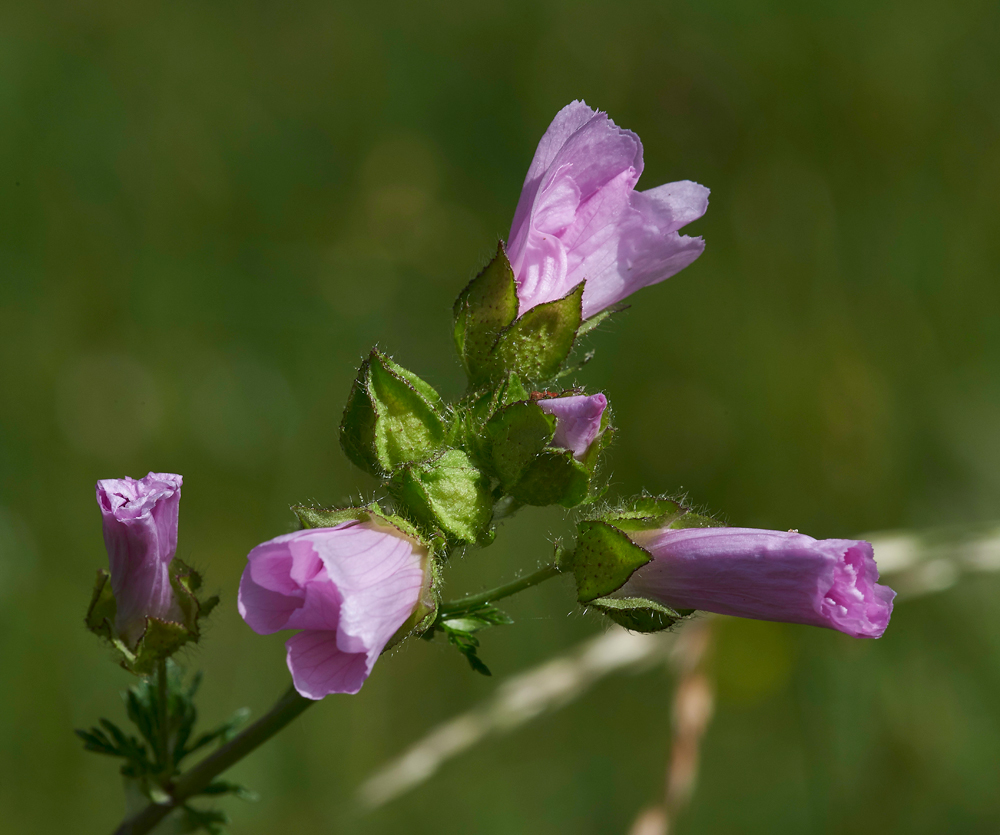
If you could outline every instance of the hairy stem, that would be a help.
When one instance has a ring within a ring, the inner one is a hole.
[[[461,614],[471,611],[485,604],[513,595],[533,586],[537,585],[561,573],[560,568],[555,564],[551,564],[521,578],[487,591],[444,603],[439,607],[439,617]]]
[[[183,806],[187,800],[203,791],[220,774],[261,745],[292,721],[315,702],[300,695],[291,687],[267,714],[192,768],[177,778],[170,792],[170,800],[165,803],[152,803],[139,813],[123,822],[116,831],[114,835],[144,835],[149,832],[172,811]]]
[[[168,686],[166,659],[160,659],[157,665],[157,718],[159,742],[162,759],[160,763],[164,778],[168,780],[172,777],[173,765],[169,747],[170,736],[169,719]]]

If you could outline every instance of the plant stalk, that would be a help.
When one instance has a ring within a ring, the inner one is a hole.
[[[157,665],[157,718],[159,742],[162,758],[160,763],[164,779],[169,780],[173,775],[173,764],[169,746],[170,740],[168,692],[168,685],[166,659],[160,659]]]
[[[551,564],[521,578],[487,591],[444,603],[439,607],[439,617],[463,614],[489,603],[515,594],[559,575],[561,571],[557,564]]]
[[[171,788],[169,801],[165,803],[152,803],[139,813],[123,822],[113,835],[145,835],[174,810],[183,806],[186,801],[204,790],[216,777],[269,739],[316,702],[298,695],[293,686],[283,695],[269,712],[185,773],[179,776]]]

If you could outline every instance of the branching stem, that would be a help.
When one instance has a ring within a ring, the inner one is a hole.
[[[152,803],[136,815],[123,822],[116,831],[114,835],[144,835],[149,832],[172,811],[183,806],[188,799],[204,791],[217,776],[261,745],[316,702],[299,695],[294,688],[290,688],[267,714],[178,778],[171,789],[169,803]]]

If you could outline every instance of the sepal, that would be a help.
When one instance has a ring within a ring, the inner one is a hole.
[[[579,603],[589,603],[598,598],[612,594],[624,585],[634,572],[652,559],[650,554],[630,539],[625,533],[608,523],[600,520],[587,520],[579,523],[577,544],[573,551],[563,553],[560,559],[561,567],[573,573],[576,580]]]
[[[618,597],[613,604],[607,600],[626,583],[634,572],[649,562],[653,556],[642,546],[661,531],[668,529],[719,526],[718,522],[706,516],[697,514],[673,499],[643,495],[635,498],[619,508],[606,510],[578,524],[578,539],[574,549],[560,551],[559,562],[564,571],[572,571],[576,579],[579,602],[594,606],[617,622],[622,618],[634,620],[638,624],[655,623],[657,617],[666,617],[670,612],[649,611],[650,601],[641,600],[628,608]]]
[[[431,460],[405,465],[398,470],[389,484],[390,491],[398,502],[409,511],[415,521],[424,528],[441,531],[451,543],[488,545],[495,535],[491,527],[493,500],[488,477],[475,466],[466,453],[460,450],[450,449]]]
[[[534,306],[518,318],[517,288],[513,272],[501,242],[496,255],[484,269],[460,294],[454,306],[454,335],[456,348],[474,390],[495,384],[511,372],[537,384],[556,378],[569,356],[582,322],[583,281],[562,298]]]
[[[501,332],[517,318],[518,301],[514,276],[501,241],[496,255],[460,294],[454,305],[454,338],[457,351],[471,381],[480,381],[490,376],[489,368],[492,363],[492,354]]]
[[[657,602],[645,598],[633,597],[622,598],[602,597],[589,601],[588,606],[597,610],[619,625],[631,631],[643,633],[651,633],[669,629],[683,618],[684,614],[678,612]]]
[[[493,352],[489,378],[496,379],[509,371],[517,374],[524,379],[540,384],[555,378],[569,357],[581,322],[582,300],[584,286],[582,282],[562,298],[533,307],[501,333]]]
[[[202,584],[201,575],[176,557],[169,566],[170,580],[181,617],[178,621],[152,617],[146,617],[143,631],[134,645],[118,633],[114,626],[117,607],[108,572],[102,569],[98,573],[92,598],[85,620],[87,629],[110,643],[122,667],[137,675],[147,675],[154,671],[158,662],[168,658],[188,642],[197,642],[200,637],[200,621],[209,614],[219,602],[218,596],[200,598],[197,594]]]
[[[377,350],[373,350],[361,367],[350,393],[341,424],[340,441],[345,454],[360,468],[379,478],[385,478],[404,464],[429,458],[444,445],[447,434],[444,404],[437,392],[427,383]]]

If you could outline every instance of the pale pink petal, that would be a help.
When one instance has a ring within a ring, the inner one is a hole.
[[[252,576],[251,566],[249,563],[243,572],[238,594],[238,611],[250,627],[259,634],[271,634],[286,628],[290,617],[304,602],[304,597],[301,592],[296,596],[270,590],[256,583]]]
[[[334,693],[354,694],[359,691],[370,673],[372,664],[366,653],[347,653],[338,648],[336,633],[331,631],[302,631],[287,640],[287,664],[297,691],[306,698],[317,700]]]
[[[413,613],[425,589],[429,557],[427,549],[392,527],[368,523],[348,522],[335,527],[305,530],[279,537],[253,548],[243,577],[239,601],[240,613],[255,632],[268,633],[284,628],[305,630],[288,641],[288,662],[299,692],[312,699],[333,692],[357,692],[390,638]]]
[[[633,191],[643,168],[641,143],[636,135],[618,127],[604,114],[593,111],[581,102],[575,102],[559,113],[540,143],[523,188],[506,248],[516,280],[520,315],[539,304],[560,298],[584,280],[583,317],[589,318],[641,288],[662,281],[690,264],[705,249],[702,239],[677,235],[677,230],[705,213],[709,190],[691,181],[672,182],[643,192]]]
[[[317,544],[328,575],[343,597],[338,630],[338,644],[345,652],[371,651],[378,655],[392,636],[413,612],[420,598],[425,579],[426,552],[396,532],[387,534],[387,529],[358,525],[343,531],[337,539],[329,538]]]

